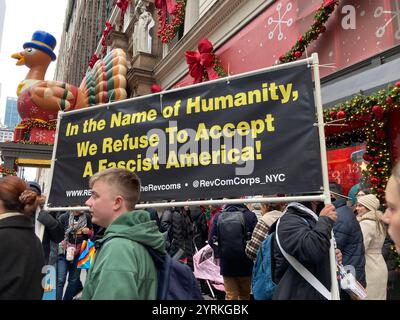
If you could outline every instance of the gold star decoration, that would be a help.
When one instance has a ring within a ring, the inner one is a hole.
[[[360,167],[361,171],[367,171],[367,165],[363,160],[362,163],[361,162]]]

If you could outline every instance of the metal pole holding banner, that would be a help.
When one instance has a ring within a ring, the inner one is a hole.
[[[134,209],[157,208],[161,208],[174,206],[175,207],[191,206],[208,205],[232,204],[253,203],[264,203],[289,202],[324,201],[326,195],[305,196],[281,197],[264,197],[260,198],[256,197],[247,199],[228,199],[206,200],[192,201],[170,202],[157,203],[137,204]],[[57,207],[55,208],[49,207],[44,208],[49,211],[57,211],[80,210],[89,210],[89,207],[83,206],[78,206],[74,207]]]
[[[329,180],[327,162],[326,145],[325,138],[324,125],[322,104],[321,91],[319,68],[319,59],[317,53],[313,53],[311,57],[313,66],[315,89],[315,101],[317,112],[318,126],[320,146],[322,171],[324,194],[325,198],[324,203],[329,204],[331,203],[330,199]],[[336,257],[334,245],[334,236],[332,230],[331,235],[331,245],[329,253],[330,259],[331,283],[331,290],[332,300],[340,300],[339,290],[338,285],[336,274]]]

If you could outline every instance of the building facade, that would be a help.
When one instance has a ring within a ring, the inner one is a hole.
[[[4,123],[8,128],[13,130],[16,126],[21,120],[21,119],[18,112],[17,105],[17,98],[13,97],[7,97],[6,104],[6,109],[5,114]]]
[[[5,127],[0,127],[0,142],[12,141],[13,137],[13,130]]]
[[[66,13],[61,41],[55,74],[55,79],[61,81],[69,83],[78,87],[86,71],[90,59],[96,49],[101,38],[105,23],[109,17],[114,6],[114,0],[69,0]]]
[[[188,66],[185,59],[185,51],[196,50],[200,40],[207,37],[213,45],[215,54],[220,58],[222,66],[227,74],[234,75],[275,65],[312,27],[317,37],[302,51],[295,54],[302,58],[318,53],[321,66],[322,97],[324,108],[331,108],[361,93],[366,97],[398,81],[400,66],[400,3],[395,0],[378,0],[374,1],[348,0],[340,1],[325,25],[315,25],[315,15],[321,7],[333,2],[318,0],[306,1],[284,0],[197,0],[179,1],[185,3],[185,19],[176,37],[166,45],[156,36],[160,23],[154,1],[140,0],[127,1],[129,5],[123,15],[121,9],[112,1],[71,1],[66,20],[57,69],[57,79],[78,84],[88,67],[88,62],[93,54],[102,57],[102,51],[118,47],[126,51],[128,59],[128,93],[130,97],[149,94],[151,85],[156,83],[164,90],[191,85],[194,79],[188,74]],[[362,174],[361,166],[364,162],[362,155],[368,148],[364,141],[331,146],[328,154],[330,179],[344,185],[346,193],[358,182]],[[390,112],[385,136],[390,147],[391,162],[400,156],[400,117],[398,109]],[[106,42],[100,43],[107,20],[113,27],[106,38]],[[142,17],[150,16],[145,34],[140,26]]]

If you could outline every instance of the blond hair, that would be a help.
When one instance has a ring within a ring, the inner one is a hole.
[[[139,201],[140,197],[140,189],[141,183],[139,177],[135,173],[123,168],[110,168],[103,171],[99,172],[92,176],[89,182],[89,187],[92,188],[96,181],[101,181],[107,184],[112,185],[114,190],[118,193],[124,198],[126,202],[126,206],[128,210],[133,210],[135,206]]]

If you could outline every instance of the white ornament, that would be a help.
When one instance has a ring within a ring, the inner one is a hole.
[[[283,14],[281,13],[282,5],[280,2],[276,7],[276,10],[278,14],[278,17],[276,21],[273,16],[269,17],[267,23],[268,21],[268,25],[271,25],[275,23],[275,25],[272,31],[270,31],[268,37],[270,40],[274,37],[276,29],[278,28],[279,34],[278,32],[278,37],[277,37],[279,41],[283,40],[284,36],[283,32],[282,31],[282,25],[285,24],[289,27],[293,24],[293,19],[291,18],[287,20],[284,20],[285,15],[292,9],[292,3],[289,2],[286,6],[286,10]]]
[[[386,29],[386,28],[395,18],[397,21],[397,29],[394,35],[397,40],[400,40],[400,3],[397,1],[395,1],[395,5],[396,7],[395,11],[391,11],[383,10],[385,9],[381,6],[380,6],[375,9],[374,16],[376,18],[378,18],[384,14],[391,14],[391,16],[385,24],[377,29],[376,33],[376,37],[380,38],[384,36]]]
[[[35,140],[43,141],[44,140],[46,136],[42,131],[37,131],[39,132],[36,132],[35,136]]]

